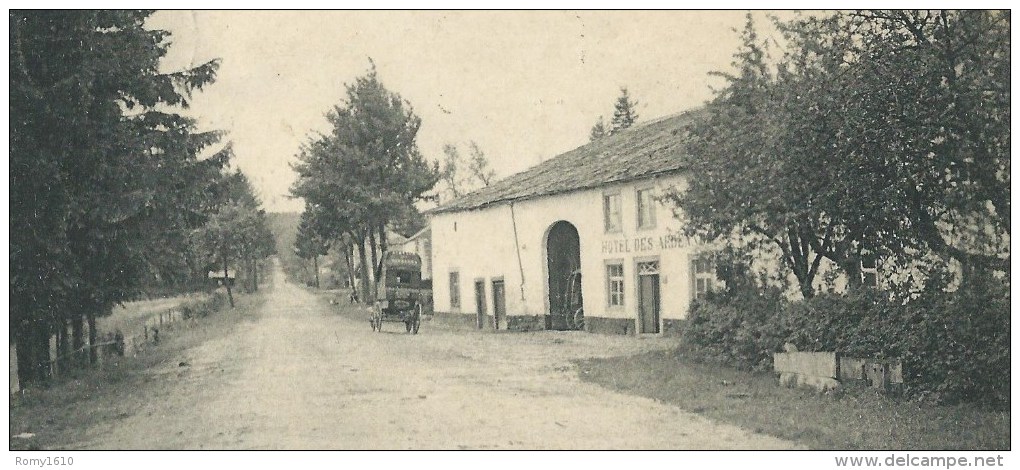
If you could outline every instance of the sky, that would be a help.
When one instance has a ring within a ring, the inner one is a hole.
[[[745,15],[743,11],[536,11],[518,12],[414,11],[160,11],[151,18],[149,27],[170,30],[172,44],[163,66],[171,71],[219,58],[222,62],[216,82],[194,95],[190,111],[203,130],[224,130],[235,151],[234,165],[249,176],[269,212],[302,211],[303,201],[287,197],[295,176],[290,167],[302,143],[315,133],[329,130],[324,114],[345,99],[345,85],[368,71],[371,58],[385,87],[407,99],[422,120],[417,142],[426,159],[441,160],[443,144],[457,144],[465,155],[469,141],[475,141],[488,157],[498,177],[508,176],[586,143],[591,127],[601,115],[609,119],[622,86],[638,103],[639,123],[696,107],[709,100],[722,81],[709,72],[730,70]],[[754,13],[759,28],[768,30],[764,13]]]

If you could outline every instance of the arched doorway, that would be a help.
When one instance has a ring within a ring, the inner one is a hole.
[[[579,236],[575,226],[565,221],[557,221],[549,230],[546,241],[547,269],[548,274],[547,283],[549,299],[549,311],[546,320],[546,328],[556,330],[583,329],[583,320],[579,320],[583,314],[580,275],[580,257]]]

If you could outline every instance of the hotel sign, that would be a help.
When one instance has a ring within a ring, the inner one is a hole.
[[[638,253],[659,251],[690,246],[687,238],[679,234],[668,234],[656,237],[651,236],[606,240],[602,240],[602,254],[611,254]]]

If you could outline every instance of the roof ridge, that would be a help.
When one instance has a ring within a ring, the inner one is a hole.
[[[675,152],[687,138],[687,134],[679,135],[675,130],[668,132],[661,128],[662,123],[675,123],[677,127],[690,126],[704,108],[700,107],[659,117],[630,127],[613,135],[587,143],[552,157],[526,169],[508,176],[425,212],[440,213],[475,209],[500,202],[517,200],[589,188],[601,185],[647,177],[681,169],[681,160]]]

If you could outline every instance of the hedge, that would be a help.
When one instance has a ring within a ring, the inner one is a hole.
[[[1008,405],[1010,389],[1010,316],[1008,287],[992,280],[950,293],[930,293],[906,303],[891,300],[883,293],[867,289],[845,294],[820,294],[805,301],[789,301],[777,293],[711,297],[693,304],[684,333],[684,351],[699,358],[753,370],[771,370],[773,354],[790,342],[801,351],[831,351],[855,357],[897,358],[903,361],[906,392],[912,397],[944,403],[972,402],[996,406]]]

